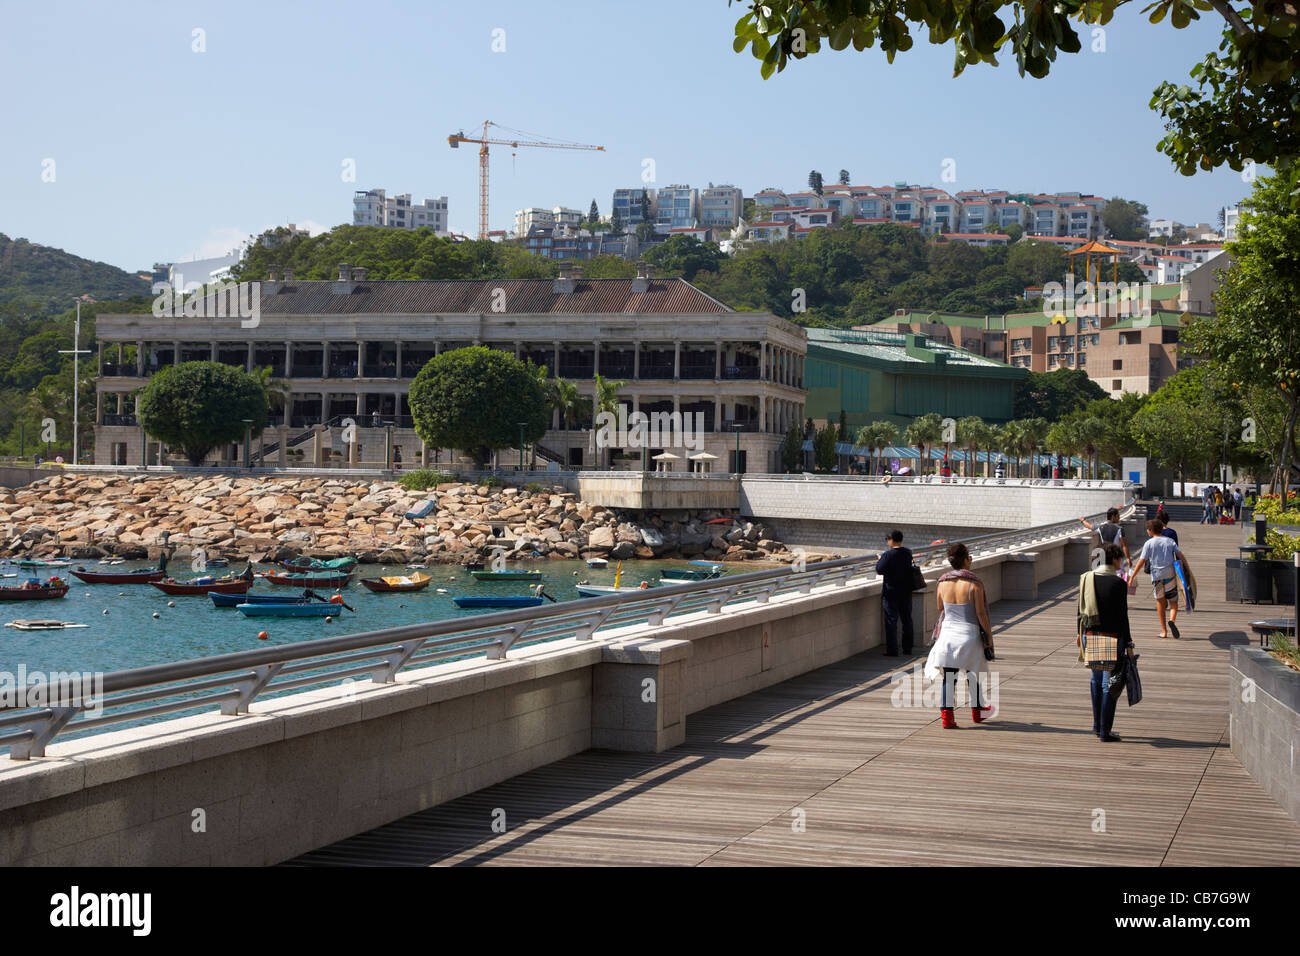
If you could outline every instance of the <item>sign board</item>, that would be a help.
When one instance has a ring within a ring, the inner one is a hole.
[[[1145,487],[1147,483],[1147,457],[1123,457],[1121,465],[1121,477],[1132,482],[1138,486]]]

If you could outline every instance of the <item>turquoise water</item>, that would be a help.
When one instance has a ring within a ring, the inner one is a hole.
[[[0,670],[13,673],[23,664],[28,672],[62,670],[109,672],[281,644],[445,619],[470,619],[496,610],[459,609],[451,600],[455,596],[526,595],[535,584],[524,582],[479,582],[458,566],[432,565],[422,569],[434,579],[425,590],[407,594],[375,594],[356,583],[358,578],[406,573],[406,565],[364,565],[342,593],[355,612],[342,609],[330,624],[323,618],[245,618],[236,608],[215,608],[207,596],[168,596],[148,584],[84,584],[65,571],[57,572],[74,585],[63,599],[22,602],[0,602],[0,623],[21,619],[48,618],[88,625],[84,628],[26,632],[0,628]],[[574,589],[574,583],[614,584],[615,561],[605,569],[589,569],[582,560],[511,563],[510,569],[541,570],[547,593],[561,601],[582,600]],[[685,561],[626,561],[621,584],[656,583],[660,567],[686,567]],[[99,571],[120,571],[155,566],[143,561],[103,567],[94,562],[71,565]],[[297,595],[300,589],[274,586],[259,578],[249,593]],[[749,562],[728,566],[722,574],[751,572],[768,565]],[[0,572],[19,575],[2,583],[19,584],[29,573],[0,564]],[[177,578],[188,579],[192,574],[175,568]],[[269,632],[267,642],[256,639],[262,630]],[[40,570],[41,579],[48,577],[48,569]]]

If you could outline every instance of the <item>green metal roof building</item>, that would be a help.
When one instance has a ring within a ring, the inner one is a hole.
[[[931,412],[955,418],[973,415],[995,424],[1007,421],[1013,417],[1015,383],[1025,378],[1028,372],[916,334],[904,333],[809,328],[805,378],[807,418],[837,422],[842,409],[851,428],[886,419],[900,425],[908,424],[914,417]]]

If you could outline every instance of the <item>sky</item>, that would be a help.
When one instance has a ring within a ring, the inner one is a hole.
[[[1218,210],[1250,191],[1241,174],[1227,169],[1184,178],[1155,147],[1164,129],[1147,102],[1161,80],[1186,82],[1188,70],[1219,42],[1216,15],[1181,31],[1149,23],[1131,3],[1105,29],[1104,50],[1062,54],[1047,79],[1020,78],[1010,57],[999,67],[978,66],[953,79],[951,46],[931,46],[923,35],[890,66],[878,49],[819,52],[764,81],[750,52],[733,53],[734,24],[745,8],[721,0],[468,2],[373,0],[365,4],[300,0],[120,0],[116,3],[0,0],[0,55],[8,87],[0,103],[0,232],[126,268],[224,254],[250,234],[291,222],[318,232],[351,220],[353,191],[379,187],[420,200],[447,195],[452,229],[474,237],[477,230],[477,149],[448,147],[447,134],[490,121],[547,138],[605,146],[604,152],[491,149],[491,226],[512,229],[515,208],[563,205],[607,213],[616,187],[735,184],[749,194],[768,186],[802,190],[814,168],[831,184],[847,168],[855,185],[887,185],[901,180],[950,190],[1077,191],[1144,201],[1153,217],[1216,224]]]

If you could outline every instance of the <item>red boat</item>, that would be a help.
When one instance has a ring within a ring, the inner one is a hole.
[[[70,585],[56,577],[34,586],[30,583],[25,585],[0,587],[0,600],[4,601],[17,600],[34,600],[58,598],[64,597],[70,589]]]
[[[248,591],[253,582],[243,578],[234,579],[214,579],[201,584],[195,581],[181,582],[177,581],[154,581],[148,582],[168,595],[205,595],[211,592],[240,594]]]
[[[78,568],[70,572],[85,583],[96,584],[123,584],[148,583],[162,580],[166,575],[165,570],[155,568],[138,571],[114,572],[100,572],[88,571]]]
[[[325,574],[321,573],[288,573],[266,572],[262,576],[272,584],[290,586],[301,588],[305,587],[316,588],[342,588],[348,584],[352,576],[351,572]]]

